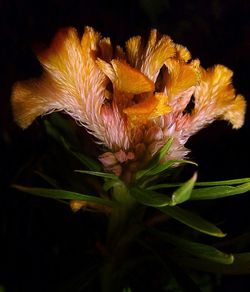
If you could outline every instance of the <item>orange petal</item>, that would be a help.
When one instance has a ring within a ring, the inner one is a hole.
[[[141,37],[140,36],[136,36],[131,38],[126,42],[126,47],[127,57],[129,62],[132,66],[137,67],[141,60],[140,59],[142,51]]]
[[[137,70],[131,67],[127,64],[118,60],[113,60],[112,63],[114,70],[116,74],[116,79],[115,84],[118,90],[125,92],[136,94],[142,93],[145,92],[150,92],[154,90],[154,83],[150,80],[143,74]]]
[[[150,116],[150,118],[156,118],[160,116],[164,115],[170,112],[171,111],[171,107],[167,104],[168,100],[168,97],[162,93],[157,93],[156,92],[155,97],[157,100],[157,105],[154,109]]]
[[[153,111],[154,109],[157,105],[157,100],[154,95],[153,95],[141,102],[125,109],[123,111],[127,116],[130,123],[132,127],[135,127],[139,125],[143,124],[147,122],[150,115]]]
[[[191,59],[191,54],[186,47],[183,46],[179,44],[177,44],[175,45],[176,51],[176,58],[184,61],[187,62]]]
[[[113,49],[111,43],[110,38],[104,38],[99,41],[99,45],[101,52],[102,60],[103,58],[106,62],[110,62],[112,58],[113,54]]]
[[[199,71],[196,67],[191,64],[187,64],[184,62],[174,59],[170,59],[166,62],[166,66],[167,66],[169,71],[164,78],[166,78],[166,84],[168,96],[171,98],[197,84],[197,83],[199,79]]]
[[[98,59],[97,63],[99,67],[110,79],[117,90],[127,93],[137,94],[147,92],[152,92],[154,89],[154,83],[150,80],[143,74],[137,70],[133,68],[124,62],[117,60],[111,60],[112,67],[110,64]]]
[[[96,63],[98,66],[107,77],[114,83],[117,77],[116,78],[115,72],[111,64],[106,62],[105,61],[100,59],[101,58],[97,58]]]
[[[119,59],[120,60],[124,60],[124,61],[126,60],[126,56],[124,51],[122,47],[118,45],[117,47],[116,45],[115,52],[115,58]]]
[[[158,72],[166,61],[167,60],[175,55],[175,47],[173,41],[168,36],[164,35],[163,35],[159,41],[157,41],[157,32],[156,30],[152,30],[146,47],[144,51],[144,54],[142,62],[141,71],[152,80],[155,81]]]
[[[97,47],[99,43],[101,37],[100,33],[96,32],[93,28],[86,26],[88,27],[85,27],[84,33],[82,37],[81,42],[82,54],[86,56],[89,56],[90,52],[93,51],[97,51]],[[108,43],[108,40],[106,40],[106,43]]]
[[[200,83],[196,88],[194,96],[195,98],[195,106],[190,118],[191,124],[187,128],[189,127],[192,134],[201,128],[219,118],[226,120],[232,123],[234,129],[240,128],[243,124],[246,107],[246,101],[241,95],[235,96],[235,91],[231,83],[233,72],[224,66],[220,65],[217,65],[207,70],[201,69],[201,79]]]
[[[75,82],[79,79],[79,76],[82,72],[82,52],[79,37],[78,39],[77,31],[73,28],[69,28],[67,29],[63,29],[58,32],[53,40],[51,45],[48,49],[43,52],[38,54],[38,58],[41,63],[47,72],[48,71],[50,73],[52,78],[59,84],[64,87],[66,87],[70,90],[72,90],[72,94],[77,97],[79,97],[79,94],[77,88],[80,85]]]
[[[21,82],[15,84],[12,91],[12,95],[11,99],[13,112],[15,120],[20,127],[24,129],[26,128],[39,116],[56,109],[58,110],[62,109],[60,104],[58,101],[58,91],[53,86],[53,82],[49,78],[45,76],[39,80],[33,80]]]
[[[246,109],[246,101],[243,96],[239,95],[237,95],[232,104],[227,110],[224,114],[222,118],[225,120],[228,120],[232,125],[234,129],[236,129],[240,128],[244,124],[244,120]]]
[[[155,94],[157,95],[152,95],[143,101],[136,104],[123,110],[124,113],[127,114],[128,118],[131,123],[132,127],[137,126],[146,122],[151,119],[153,119],[165,114],[171,111],[171,108],[166,104],[167,100],[167,97],[162,94]]]
[[[100,70],[96,64],[94,58],[94,50],[99,48],[97,42],[99,39],[99,34],[95,33],[92,28],[86,28],[82,40],[82,45],[74,28],[68,28],[58,32],[49,48],[37,56],[45,69],[45,73],[41,79],[15,84],[12,95],[12,105],[15,118],[22,128],[28,127],[37,116],[48,113],[54,110],[64,110],[77,120],[84,124],[99,140],[103,141],[103,125],[100,113],[104,98],[105,82],[105,76]]]
[[[223,112],[225,107],[229,106],[235,97],[235,91],[231,83],[233,72],[224,66],[220,65],[217,65],[207,70],[202,69],[201,79],[200,83],[197,87],[195,93],[195,111],[199,111],[205,107],[213,105],[213,114],[217,114],[219,115]]]

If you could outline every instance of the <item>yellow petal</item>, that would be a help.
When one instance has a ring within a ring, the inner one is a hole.
[[[82,54],[85,56],[89,56],[90,52],[93,51],[91,52],[97,51],[98,44],[101,37],[100,33],[96,32],[93,28],[86,26],[88,27],[85,27],[84,33],[81,40]],[[108,39],[106,39],[106,43],[108,43]]]
[[[96,61],[96,63],[98,66],[107,77],[114,83],[116,79],[117,78],[114,70],[111,64],[102,60],[99,58]]]
[[[176,58],[184,61],[187,62],[191,59],[191,54],[186,47],[183,46],[179,44],[177,44],[175,45],[176,49]]]
[[[52,80],[45,76],[38,80],[33,80],[16,83],[13,88],[11,100],[14,117],[15,120],[20,127],[24,129],[28,127],[37,117],[51,111],[52,109],[56,109],[60,110],[61,106],[58,100],[58,91],[53,86]]]
[[[221,65],[217,65],[207,70],[201,69],[201,79],[200,83],[196,88],[194,96],[195,98],[195,106],[190,118],[193,122],[191,125],[191,132],[195,132],[214,120],[220,118],[232,122],[233,128],[238,129],[243,125],[246,108],[246,101],[241,95],[235,96],[235,91],[232,85],[232,78],[233,72],[224,66]]]
[[[110,62],[112,58],[113,54],[113,51],[111,43],[110,38],[104,38],[99,41],[99,45],[101,52],[102,59],[106,61],[106,62]]]
[[[209,106],[212,106],[213,112],[210,114],[216,115],[220,115],[224,110],[224,108],[229,106],[235,97],[235,91],[231,83],[231,79],[233,74],[233,72],[224,66],[220,65],[217,65],[207,70],[201,70],[201,78],[200,83],[197,87],[195,93],[195,111],[199,111]]]
[[[97,42],[99,39],[99,34],[95,33],[93,29],[87,27],[84,34],[81,45],[76,29],[71,28],[60,30],[52,42],[51,46],[46,51],[38,53],[38,57],[45,70],[45,72],[39,80],[33,80],[25,82],[17,83],[14,87],[12,95],[12,106],[16,121],[24,128],[30,125],[36,117],[50,112],[54,110],[63,110],[70,114],[73,118],[85,124],[87,128],[93,132],[102,142],[103,138],[103,126],[100,113],[104,98],[105,82],[105,76],[100,70],[96,64],[94,58],[94,51],[98,49]]]
[[[223,117],[224,120],[228,120],[232,125],[234,129],[236,129],[240,128],[244,124],[244,120],[246,109],[246,101],[242,95],[237,95],[232,104],[227,110],[224,114]]]
[[[118,45],[117,47],[116,45],[115,54],[115,58],[119,59],[120,60],[126,60],[126,56],[124,51],[122,47]]]
[[[167,91],[168,95],[170,98],[177,95],[178,94],[185,91],[191,87],[197,84],[197,83],[199,79],[199,71],[196,67],[191,64],[187,64],[184,62],[174,59],[169,59],[166,63],[166,65],[168,69],[169,70],[167,74],[164,78],[166,78],[166,83]]]
[[[156,95],[152,95],[147,98],[144,100],[134,105],[123,110],[124,113],[126,114],[131,125],[133,127],[146,123],[148,120],[156,118],[167,113],[171,111],[171,108],[166,104],[167,102],[167,98],[164,94],[157,93]]]
[[[147,92],[152,92],[154,89],[154,83],[150,80],[143,74],[137,70],[133,68],[124,62],[119,60],[112,60],[110,64],[98,59],[97,63],[99,67],[109,78],[112,82],[116,89],[122,92],[136,94]]]
[[[126,47],[127,57],[129,62],[132,66],[137,67],[141,60],[140,59],[140,58],[142,51],[141,37],[140,36],[136,36],[131,38],[126,42]]]
[[[67,29],[63,29],[58,32],[52,42],[51,46],[46,50],[38,54],[38,58],[41,63],[47,72],[49,72],[52,78],[61,86],[67,88],[75,97],[79,99],[79,91],[80,91],[78,80],[83,70],[82,65],[82,51],[79,38],[78,39],[77,31],[73,28],[69,28]]]
[[[157,32],[156,30],[152,30],[146,47],[144,50],[141,71],[152,80],[155,81],[157,74],[163,65],[169,58],[174,56],[175,54],[175,47],[173,41],[168,36],[164,35],[157,42]]]
[[[168,97],[162,93],[157,93],[156,92],[155,97],[157,100],[157,105],[154,109],[150,116],[150,118],[156,118],[160,116],[164,115],[170,112],[171,111],[171,107],[167,104],[168,100]]]
[[[150,115],[153,111],[157,105],[157,100],[153,94],[152,96],[151,96],[143,101],[136,104],[123,110],[124,113],[126,114],[131,125],[133,127],[143,124],[147,122]]]

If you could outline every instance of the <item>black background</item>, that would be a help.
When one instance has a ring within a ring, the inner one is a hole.
[[[72,214],[67,208],[49,200],[44,200],[15,192],[9,186],[14,182],[24,167],[32,163],[32,158],[43,152],[43,138],[35,126],[23,132],[13,123],[10,103],[11,87],[15,81],[39,76],[41,69],[33,52],[34,47],[41,44],[47,45],[60,27],[75,26],[81,34],[85,25],[92,26],[104,36],[110,36],[113,43],[123,45],[126,39],[137,34],[147,37],[150,28],[156,28],[162,33],[170,35],[175,42],[187,46],[194,58],[198,57],[205,68],[220,63],[234,70],[234,87],[249,100],[250,35],[250,12],[249,1],[236,0],[221,1],[217,0],[205,1],[142,0],[112,1],[101,1],[93,0],[85,1],[67,0],[21,1],[0,1],[0,99],[1,105],[0,168],[1,194],[0,232],[3,237],[0,255],[0,285],[4,286],[7,292],[48,291],[55,291],[53,287],[67,276],[75,273],[85,259],[78,254],[85,241],[84,235],[89,227],[84,226],[84,215]],[[217,122],[202,131],[188,142],[188,147],[192,149],[191,158],[199,163],[199,180],[226,179],[250,176],[249,134],[250,120],[248,111],[244,127],[236,132],[224,122]],[[227,215],[227,230],[234,234],[250,231],[250,200],[245,196],[237,198],[231,198],[218,203],[218,210]],[[249,291],[250,283],[249,276],[224,277],[219,291]],[[34,184],[26,173],[26,182]]]

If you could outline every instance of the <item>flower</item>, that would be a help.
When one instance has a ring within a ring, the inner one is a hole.
[[[104,145],[108,150],[99,157],[106,170],[119,175],[136,171],[152,158],[155,153],[164,145],[169,137],[173,137],[173,143],[165,159],[180,159],[186,156],[188,151],[184,146],[190,136],[216,119],[223,119],[229,121],[236,130],[243,125],[246,106],[245,98],[236,94],[232,84],[232,71],[221,65],[217,65],[207,70],[202,68],[198,59],[192,60],[190,52],[184,47],[173,42],[169,36],[160,36],[156,30],[151,30],[147,43],[144,45],[140,36],[131,37],[125,44],[125,50],[118,46],[114,49],[109,38],[103,38],[90,27],[86,27],[81,41],[75,28],[67,28],[59,31],[52,42],[50,48],[38,54],[38,58],[44,69],[42,78],[15,83],[12,94],[12,103],[15,120],[23,128],[28,127],[36,117],[55,111],[65,111],[84,126],[96,139],[98,143]]]

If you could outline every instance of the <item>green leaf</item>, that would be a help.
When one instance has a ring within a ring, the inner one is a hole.
[[[93,171],[81,170],[75,170],[75,172],[77,172],[91,175],[100,177],[105,178],[116,180],[120,179],[115,175],[110,173],[100,172]]]
[[[114,202],[110,200],[94,196],[81,194],[76,192],[69,191],[58,189],[37,188],[28,187],[17,185],[13,185],[13,187],[23,192],[32,194],[38,196],[50,198],[55,199],[77,200],[81,200],[97,204],[113,207],[117,206],[118,205]]]
[[[182,203],[186,201],[190,198],[194,185],[197,178],[197,173],[194,173],[193,177],[189,180],[186,182],[180,187],[172,194],[171,201],[170,205],[172,206]]]
[[[110,179],[106,181],[105,181],[103,185],[103,190],[106,192],[118,184],[122,183],[121,182],[120,180],[116,179]]]
[[[204,182],[198,182],[194,185],[197,186],[213,186],[224,185],[222,186],[229,185],[234,185],[250,182],[250,178],[240,178],[242,179],[238,179],[226,180],[220,181]]]
[[[201,291],[195,283],[184,270],[180,267],[182,265],[176,265],[176,264],[171,258],[171,261],[169,257],[164,259],[164,257],[163,256],[158,254],[157,250],[156,250],[145,242],[145,240],[137,240],[137,241],[147,252],[148,255],[150,252],[153,256],[153,258],[157,265],[159,265],[160,264],[165,271],[165,278],[167,285],[164,285],[163,291],[184,291],[201,292]],[[150,264],[152,264],[152,261],[150,261]],[[144,264],[145,266],[145,261]]]
[[[52,186],[52,187],[57,188],[59,187],[58,182],[54,179],[38,171],[35,171],[36,175],[37,174]]]
[[[131,196],[135,198],[135,200],[144,205],[154,207],[162,207],[170,204],[170,199],[168,196],[161,194],[157,192],[150,191],[136,187],[130,187],[129,190]]]
[[[73,150],[71,145],[62,137],[62,140],[64,147],[84,165],[89,169],[92,171],[97,171],[97,172],[101,170],[102,168],[101,164],[98,161],[87,156],[82,153],[78,152]]]
[[[168,152],[173,142],[173,137],[170,137],[167,141],[165,145],[160,149],[158,156],[158,161],[160,161]]]
[[[63,114],[59,112],[54,112],[48,116],[44,122],[46,130],[47,130],[48,134],[52,136],[61,143],[61,138],[63,137],[72,145],[79,147],[79,142],[76,131],[75,123],[71,123],[73,121]]]
[[[160,162],[152,167],[142,170],[138,171],[136,174],[136,178],[137,180],[143,177],[144,176],[152,176],[157,175],[165,171],[173,166],[177,164],[184,164],[184,163],[188,164],[192,164],[197,166],[198,165],[194,162],[186,160],[171,160],[161,163]]]
[[[89,169],[93,171],[100,171],[102,168],[101,164],[96,160],[81,153],[73,149],[72,143],[69,142],[69,139],[77,144],[76,138],[72,133],[71,135],[72,130],[69,126],[67,122],[59,115],[56,116],[55,115],[53,121],[56,121],[56,127],[50,122],[46,120],[45,121],[45,126],[48,133],[51,136],[58,142],[63,145],[66,150],[72,155],[76,157],[81,163]],[[67,126],[67,128],[62,128],[62,126]],[[62,131],[63,133],[65,135],[62,135]]]
[[[153,234],[157,235],[163,240],[194,256],[211,261],[224,264],[231,264],[234,262],[234,258],[232,254],[228,254],[224,253],[212,246],[187,240],[173,235],[165,232],[155,231],[157,230],[152,230]]]
[[[246,274],[250,274],[250,252],[245,252],[247,253],[242,253],[234,254],[234,262],[230,265],[226,265],[205,260],[206,259],[198,259],[185,257],[181,257],[179,258],[175,257],[174,259],[178,261],[182,266],[199,270],[207,272],[212,272],[218,274],[228,274],[235,275]]]
[[[197,215],[191,212],[177,206],[172,207],[168,206],[163,207],[157,209],[166,214],[184,224],[198,231],[212,236],[219,237],[224,237],[225,235],[220,229],[213,224]]]
[[[61,143],[62,141],[62,136],[60,132],[47,120],[45,120],[44,123],[46,131],[48,134],[50,136],[58,142]]]
[[[192,192],[190,199],[193,200],[201,200],[218,199],[220,198],[232,196],[248,192],[250,189],[250,181],[249,183],[245,183],[235,187],[231,186],[220,186],[205,188],[194,189]]]
[[[149,163],[146,168],[141,170],[137,172],[135,176],[136,180],[137,180],[141,179],[144,175],[148,173],[150,170],[158,165],[159,165],[161,159],[166,155],[170,148],[172,144],[173,140],[173,139],[171,136],[167,141],[165,145],[156,153]]]
[[[185,160],[169,160],[169,161],[162,163],[160,163],[156,166],[148,171],[149,172],[144,175],[151,176],[153,176],[158,174],[164,171],[177,164],[182,164],[186,163],[189,164],[193,164],[197,165],[197,164],[191,161]]]
[[[147,190],[155,190],[167,188],[171,188],[178,187],[182,186],[183,183],[169,183],[165,184],[158,184],[146,187]]]
[[[250,178],[240,178],[242,179],[225,180],[221,181],[203,182],[197,182],[195,183],[195,187],[198,186],[216,186],[223,185],[221,186],[231,185],[235,185],[243,183],[247,183],[250,182]],[[177,187],[182,185],[184,183],[167,183],[165,184],[159,184],[147,187],[147,189],[152,190],[162,189],[167,188],[172,188]]]
[[[129,287],[125,287],[127,288],[124,288],[122,292],[132,292],[131,288]]]

